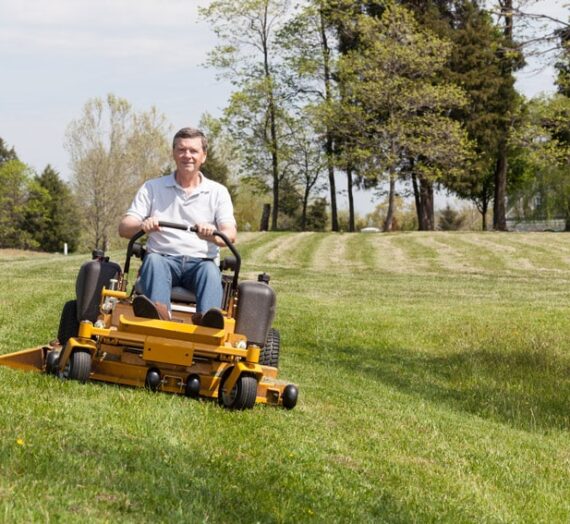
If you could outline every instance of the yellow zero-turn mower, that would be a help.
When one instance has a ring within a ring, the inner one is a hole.
[[[183,288],[172,288],[172,320],[166,320],[137,317],[134,313],[132,303],[137,293],[136,284],[127,292],[130,261],[133,256],[144,258],[145,248],[137,241],[145,234],[141,231],[129,241],[124,269],[100,252],[93,252],[93,259],[80,267],[76,282],[76,298],[63,306],[57,340],[47,345],[0,356],[0,365],[27,370],[44,371],[62,378],[82,381],[93,380],[138,387],[146,387],[155,391],[183,394],[189,397],[217,399],[222,406],[232,409],[249,409],[257,403],[279,405],[289,409],[295,407],[298,397],[298,386],[277,379],[280,348],[279,331],[272,327],[276,303],[275,291],[269,286],[269,276],[265,273],[258,275],[258,280],[238,281],[241,259],[237,250],[224,234],[218,231],[213,233],[224,241],[232,254],[221,261],[223,290],[223,326],[209,327],[193,323],[196,296]],[[192,234],[193,227],[161,221],[160,226],[185,230]]]

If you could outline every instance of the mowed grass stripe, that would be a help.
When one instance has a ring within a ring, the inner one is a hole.
[[[452,234],[454,242],[464,253],[466,257],[474,268],[480,272],[485,273],[489,272],[499,274],[511,271],[513,263],[510,257],[515,255],[516,251],[508,246],[504,246],[493,242],[493,237],[495,233],[469,233]]]
[[[524,257],[533,268],[544,271],[567,271],[570,267],[570,243],[568,243],[568,235],[556,233],[547,233],[539,235],[535,233],[514,233],[505,236],[507,237],[501,240],[504,245],[512,246],[516,251],[520,258]]]
[[[415,232],[413,233],[394,234],[391,240],[392,244],[398,248],[409,261],[408,265],[410,271],[414,272],[431,273],[440,271],[439,256],[439,250],[434,246],[428,246],[425,242],[422,234]]]
[[[434,233],[417,239],[420,244],[436,251],[437,255],[436,259],[438,267],[441,272],[464,273],[480,273],[481,269],[478,265],[474,264],[472,254],[465,244],[457,240],[460,234],[456,234],[447,232],[434,232]]]
[[[334,233],[328,233],[324,234],[320,234],[321,238],[313,255],[312,262],[312,266],[314,270],[328,274],[334,273],[343,274],[351,274],[355,272],[364,271],[373,267],[373,256],[371,253],[372,245],[368,244],[367,240],[364,235],[356,234]]]

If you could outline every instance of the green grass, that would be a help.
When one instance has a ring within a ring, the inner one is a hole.
[[[215,403],[107,385],[65,382],[46,376],[0,368],[0,522],[546,522],[569,522],[570,514],[570,236],[563,234],[404,233],[384,235],[244,233],[238,246],[243,255],[243,275],[250,278],[266,270],[279,297],[276,324],[282,336],[281,376],[300,385],[300,402],[293,411],[257,406],[251,411],[236,413],[220,409]],[[55,336],[61,307],[74,293],[74,276],[85,257],[0,252],[3,281],[0,291],[0,354],[46,342]],[[123,252],[112,257],[122,264]]]

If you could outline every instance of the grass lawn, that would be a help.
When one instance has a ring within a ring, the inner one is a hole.
[[[570,522],[570,234],[422,233],[380,234],[242,233],[238,245],[243,257],[243,278],[255,278],[260,271],[269,272],[278,297],[276,325],[282,337],[281,375],[300,386],[300,404],[292,411],[260,406],[245,412],[229,412],[215,403],[115,386],[66,382],[43,375],[0,368],[0,522],[524,522]],[[63,256],[0,251],[0,354],[41,344],[55,337],[61,308],[74,294],[75,276],[86,255]],[[111,258],[123,264],[122,251]]]

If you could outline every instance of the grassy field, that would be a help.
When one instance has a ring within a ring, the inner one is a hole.
[[[66,382],[50,377],[0,368],[0,522],[490,522],[567,523],[570,516],[570,235],[469,233],[337,234],[243,233],[239,241],[245,278],[267,270],[278,295],[277,326],[282,336],[281,375],[300,385],[300,403],[293,411],[257,406],[248,412],[228,412],[209,402],[106,385]],[[75,273],[86,257],[0,252],[0,354],[46,342],[55,336],[61,306],[73,296]],[[122,252],[112,258],[123,263]]]

